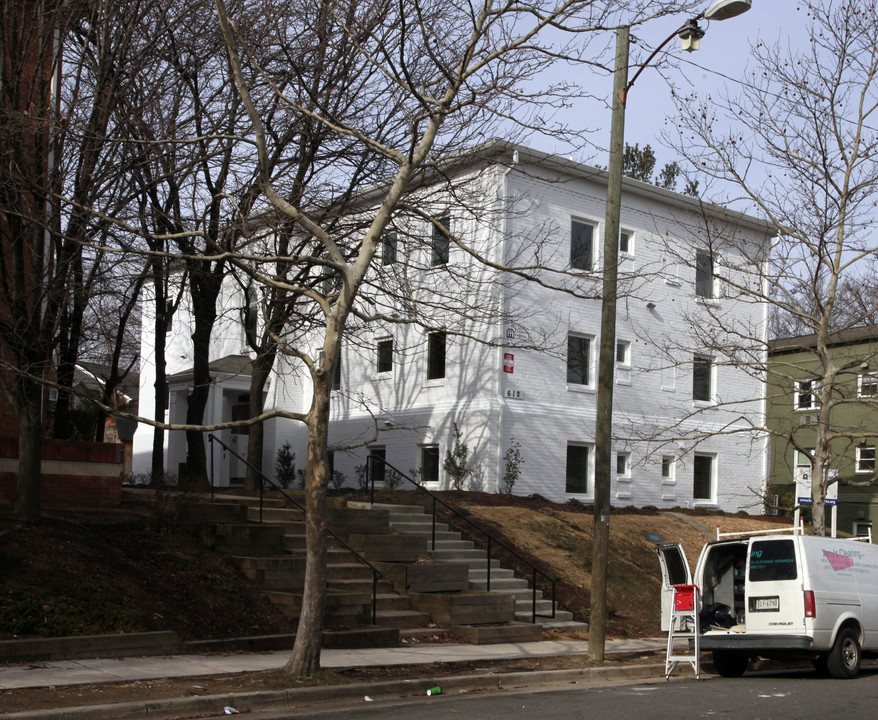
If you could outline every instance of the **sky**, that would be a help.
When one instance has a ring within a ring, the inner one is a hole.
[[[671,97],[669,81],[683,89],[687,87],[697,90],[699,94],[720,92],[726,87],[732,95],[739,89],[735,81],[744,79],[748,65],[751,61],[751,47],[760,39],[772,44],[779,42],[792,47],[803,46],[807,37],[807,17],[798,0],[753,0],[751,9],[740,16],[723,21],[701,22],[701,26],[707,31],[697,52],[683,52],[677,39],[664,48],[677,62],[675,67],[666,67],[661,73],[651,67],[643,72],[628,95],[625,138],[628,144],[651,145],[657,156],[657,170],[665,163],[678,158],[675,152],[662,146],[661,131],[666,128],[667,118],[675,116],[677,111]],[[589,127],[596,128],[591,140],[597,147],[592,155],[580,154],[575,158],[584,162],[606,166],[608,160],[606,154],[610,133],[610,109],[592,104],[587,107],[576,108],[574,112],[588,118]],[[687,18],[683,16],[656,20],[637,29],[634,35],[643,42],[638,56],[645,59],[654,47],[685,23]],[[596,74],[590,87],[605,84],[608,96],[612,90],[612,76]],[[545,151],[567,154],[563,147],[551,147],[538,141],[534,145]],[[638,57],[632,48],[632,62]],[[633,68],[629,72],[629,79],[637,69]]]

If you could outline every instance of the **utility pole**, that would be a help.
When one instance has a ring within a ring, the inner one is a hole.
[[[594,524],[588,653],[590,660],[604,662],[607,618],[607,571],[608,567],[612,445],[614,373],[615,367],[616,323],[622,171],[630,28],[624,25],[617,30],[606,212],[604,228],[601,328],[597,388],[597,403],[595,441]]]

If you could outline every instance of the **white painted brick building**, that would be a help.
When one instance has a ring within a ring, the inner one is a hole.
[[[354,329],[342,352],[340,387],[334,397],[330,444],[337,446],[332,463],[352,483],[370,451],[404,472],[416,469],[432,486],[449,487],[441,462],[453,443],[453,423],[459,426],[475,472],[471,487],[494,492],[500,487],[505,454],[514,438],[524,461],[514,493],[590,503],[593,497],[593,452],[600,315],[600,255],[606,195],[606,173],[587,166],[504,143],[488,143],[479,154],[482,160],[457,168],[456,182],[468,192],[430,198],[437,217],[446,217],[453,242],[446,256],[430,256],[431,224],[407,221],[407,238],[422,237],[421,246],[403,240],[386,262],[376,257],[377,279],[362,297],[380,305],[397,272],[417,273],[421,287],[457,294],[454,314],[426,304],[420,311],[433,331],[390,321]],[[613,505],[701,506],[730,510],[762,508],[758,496],[766,477],[767,444],[748,429],[764,424],[763,377],[722,351],[722,338],[746,336],[758,366],[766,332],[766,305],[742,299],[740,289],[758,281],[752,258],[768,256],[769,230],[763,222],[626,178],[623,190],[614,423]],[[306,408],[311,400],[307,376],[288,368],[274,373],[266,407]],[[299,458],[305,458],[304,431],[292,422],[277,420],[267,426],[263,466],[271,471],[278,448],[288,440]],[[241,384],[228,376],[215,390],[214,418],[227,417]],[[514,279],[475,261],[460,243],[495,265],[525,267],[543,283]],[[236,352],[238,314],[231,312],[219,331],[226,356]],[[149,337],[144,335],[141,408],[148,415],[150,402]],[[135,440],[135,468],[148,466],[145,439],[152,434],[142,425]],[[218,486],[235,476],[226,457],[214,457]],[[178,352],[177,383],[178,402],[185,402],[185,352]],[[168,468],[183,459],[181,441],[170,437]]]

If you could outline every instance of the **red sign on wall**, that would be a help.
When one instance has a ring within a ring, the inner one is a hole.
[[[511,353],[504,353],[504,372],[507,373],[512,374],[514,369],[514,355]]]

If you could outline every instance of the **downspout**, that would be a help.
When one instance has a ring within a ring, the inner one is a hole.
[[[502,393],[503,375],[502,370],[504,363],[505,344],[498,348],[497,362],[501,372],[498,385],[499,405],[497,454],[497,493],[501,491],[502,475],[504,468],[504,446],[505,430],[504,419],[507,400]],[[505,265],[505,252],[509,234],[509,215],[507,205],[509,195],[508,188],[508,176],[519,162],[519,155],[518,150],[513,150],[512,162],[502,173],[500,186],[503,217],[502,228],[501,256],[498,260]],[[503,316],[505,315],[506,305],[506,295],[501,282]]]
[[[763,379],[763,390],[760,402],[763,428],[768,426],[767,411],[768,348],[767,344],[769,329],[769,303],[765,302],[763,306],[763,314],[762,321],[764,344],[762,352],[762,359],[765,372]],[[763,510],[767,510],[768,496],[770,483],[772,438],[771,433],[765,432],[763,455],[763,477],[762,484]],[[768,257],[764,260],[761,273],[762,277],[762,289],[763,297],[768,297],[769,285],[768,273],[771,253],[780,240],[779,235],[771,240]]]

